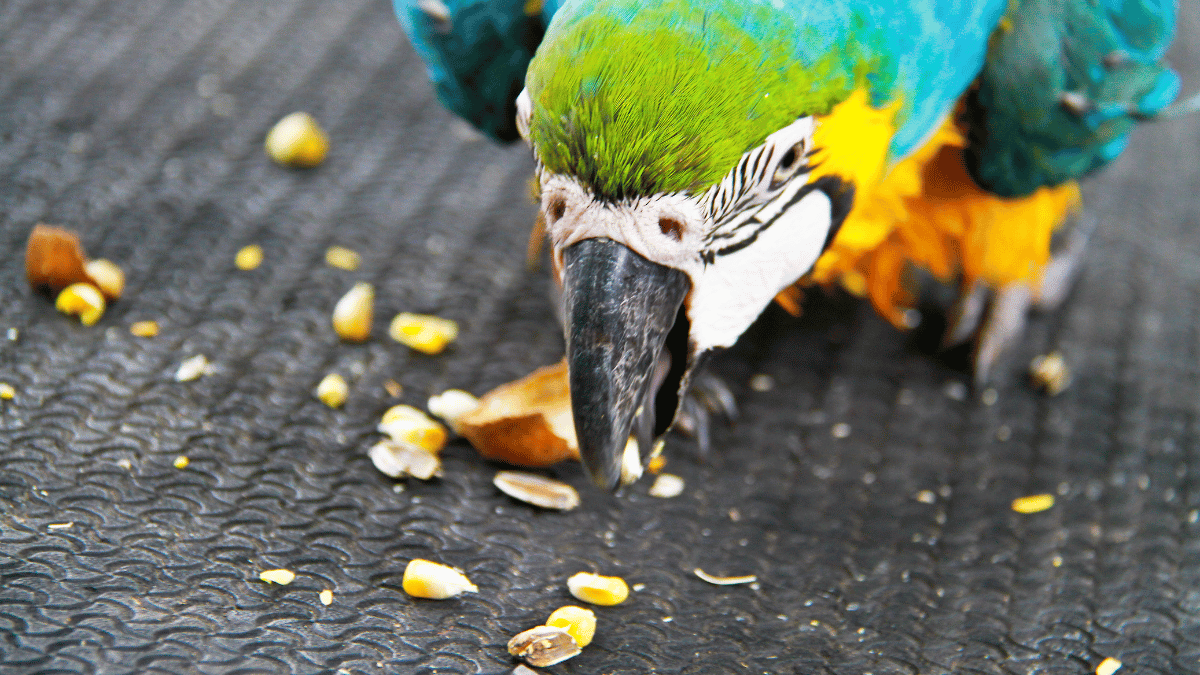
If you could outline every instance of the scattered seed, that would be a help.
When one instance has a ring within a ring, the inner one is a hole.
[[[667,462],[665,455],[660,454],[654,455],[648,463],[646,468],[649,473],[654,474],[660,473],[665,466]]]
[[[756,392],[767,392],[772,390],[775,386],[775,381],[773,377],[767,374],[756,374],[750,378],[749,383],[750,389]]]
[[[991,406],[997,403],[999,397],[998,392],[995,388],[986,388],[981,395],[981,400],[984,405]]]
[[[641,476],[643,472],[643,466],[641,460],[637,440],[631,436],[627,441],[622,457],[620,481],[620,485],[629,485],[637,481]]]
[[[432,453],[438,453],[444,448],[449,436],[445,427],[415,407],[403,404],[390,407],[384,414],[377,428],[382,433],[386,434],[395,441],[418,446]]]
[[[99,288],[105,297],[111,301],[119,299],[123,292],[125,284],[125,275],[121,268],[114,263],[106,259],[94,259],[84,264],[85,272],[94,285]]]
[[[586,647],[593,639],[596,626],[596,618],[593,610],[568,605],[556,609],[548,618],[545,625],[564,629],[573,637],[580,648]]]
[[[211,366],[206,356],[202,354],[198,354],[182,362],[175,374],[175,380],[178,382],[184,382],[193,381],[211,372]]]
[[[845,439],[851,435],[851,426],[847,423],[837,423],[832,426],[831,433],[834,438],[841,439]]]
[[[330,589],[323,589],[318,596],[320,601],[323,605],[328,606],[332,604],[333,598],[333,591]]]
[[[478,587],[470,582],[463,572],[455,568],[422,559],[413,559],[408,563],[403,576],[402,586],[405,592],[412,596],[430,599],[444,599],[456,596],[466,592],[478,593]]]
[[[273,569],[261,572],[259,577],[262,581],[274,584],[283,585],[287,585],[293,582],[296,578],[296,574],[290,570],[286,569]]]
[[[332,246],[327,249],[325,255],[325,260],[328,266],[349,271],[356,271],[359,267],[361,263],[360,255],[356,252],[345,247],[339,246]]]
[[[266,153],[280,165],[296,168],[312,168],[324,162],[328,149],[328,141],[325,134],[316,121],[310,114],[303,112],[294,112],[281,119],[268,133],[265,142]]]
[[[89,280],[83,268],[86,257],[76,233],[67,229],[39,223],[31,231],[27,242],[26,261],[26,272],[29,285],[36,290],[48,289],[52,292],[57,292],[71,284]]]
[[[393,398],[399,398],[403,393],[403,387],[393,379],[388,379],[383,384],[385,391]]]
[[[392,321],[389,328],[389,334],[394,340],[422,353],[433,355],[442,352],[449,343],[454,341],[458,334],[458,326],[455,321],[435,316],[409,313],[400,313]]]
[[[135,336],[140,337],[153,337],[157,335],[159,331],[159,326],[156,321],[149,320],[136,322],[130,325],[130,333]]]
[[[926,504],[932,504],[936,502],[936,496],[934,492],[930,490],[922,490],[915,494],[915,499],[919,502]]]
[[[1115,658],[1111,657],[1106,657],[1097,667],[1095,671],[1096,675],[1112,675],[1123,666],[1122,662]]]
[[[90,326],[98,322],[105,310],[106,306],[104,297],[100,290],[91,284],[85,282],[73,283],[61,291],[56,300],[56,309],[65,314],[78,316],[83,325]]]
[[[12,400],[16,394],[15,388],[11,384],[4,382],[0,384],[0,399],[7,400]]]
[[[684,479],[676,475],[667,473],[663,473],[658,475],[648,492],[649,496],[660,498],[672,498],[678,496],[683,492],[685,485]]]
[[[1003,442],[1008,441],[1011,437],[1012,433],[1011,428],[1007,425],[1002,425],[997,428],[996,435],[997,440]]]
[[[19,338],[19,329],[13,327],[9,327],[6,332],[6,337],[9,341],[16,342]]]
[[[235,265],[239,270],[248,271],[256,269],[262,264],[264,257],[263,251],[260,245],[256,244],[251,244],[240,249],[235,256]]]
[[[344,404],[348,396],[348,386],[345,380],[340,374],[334,373],[329,373],[319,383],[316,389],[316,396],[326,405],[331,408],[338,408]]]
[[[966,400],[968,393],[968,388],[964,383],[957,381],[951,381],[946,383],[943,392],[949,398],[956,401],[962,401]]]
[[[378,443],[367,452],[377,470],[393,478],[399,478],[410,476],[425,481],[442,474],[441,462],[437,455],[419,446],[408,443],[391,440],[385,440]]]
[[[374,288],[372,284],[364,282],[359,282],[338,301],[333,312],[332,323],[335,330],[342,339],[353,342],[361,342],[366,340],[370,335],[373,316]]]
[[[455,389],[449,389],[438,395],[433,396],[428,400],[427,407],[432,414],[444,420],[457,432],[459,420],[480,406],[479,399],[466,391]]]
[[[536,671],[522,664],[518,664],[508,675],[539,675],[538,671]]]
[[[1023,514],[1031,514],[1041,512],[1050,509],[1055,504],[1055,497],[1051,494],[1046,493],[1022,497],[1013,500],[1011,507],[1013,511]]]
[[[516,471],[499,471],[493,479],[493,484],[504,493],[515,499],[543,508],[557,510],[571,510],[580,505],[580,496],[573,487],[562,482],[531,473]]]
[[[570,593],[575,597],[583,601],[598,605],[608,606],[620,604],[628,597],[629,589],[625,581],[619,577],[608,577],[586,572],[580,572],[569,578],[567,583]]]
[[[1071,379],[1070,371],[1061,352],[1055,351],[1049,354],[1035,357],[1031,363],[1029,371],[1032,382],[1035,387],[1049,395],[1054,396],[1062,392],[1069,386]]]
[[[704,572],[701,568],[697,568],[692,571],[697,577],[711,584],[718,585],[736,585],[753,583],[757,581],[757,575],[729,576],[714,576]]]
[[[580,653],[580,646],[569,632],[562,628],[549,626],[537,626],[513,637],[508,644],[509,653],[533,666],[540,667],[550,666],[574,657]]]
[[[1058,568],[1062,566],[1064,562],[1063,556],[1056,554],[1052,556],[1051,563],[1053,567]]]
[[[181,455],[176,458],[173,463],[173,466],[178,469],[183,469],[190,465],[190,459],[186,456]]]
[[[73,528],[74,522],[65,522],[63,523],[52,523],[47,525],[47,528],[53,530],[64,529],[68,529]]]

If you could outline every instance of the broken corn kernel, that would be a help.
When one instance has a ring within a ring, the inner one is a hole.
[[[333,598],[333,591],[330,589],[323,589],[319,594],[319,600],[323,605],[328,606],[332,604]]]
[[[125,284],[125,276],[121,268],[114,263],[106,259],[96,259],[86,262],[84,266],[85,272],[92,282],[103,294],[109,300],[118,300],[122,294]]]
[[[337,408],[344,404],[348,396],[348,386],[345,380],[340,374],[334,373],[329,373],[321,380],[316,389],[316,396],[326,405],[331,408]]]
[[[431,599],[444,599],[456,596],[466,592],[478,593],[478,587],[471,583],[462,571],[448,566],[421,559],[413,559],[408,564],[403,575],[402,586],[405,592],[412,596]]]
[[[358,253],[345,247],[339,246],[332,246],[327,249],[325,255],[326,264],[332,267],[349,271],[355,271],[360,267],[361,259]]]
[[[1096,675],[1112,675],[1123,666],[1122,662],[1115,658],[1111,657],[1106,657],[1097,667],[1095,671]]]
[[[380,432],[389,435],[394,441],[415,445],[433,453],[439,453],[447,443],[448,435],[446,428],[415,407],[403,404],[390,407],[384,414],[377,428]]]
[[[261,580],[270,583],[282,585],[287,585],[293,582],[296,576],[294,572],[286,569],[275,569],[263,571],[259,576]]]
[[[553,611],[544,625],[562,628],[574,638],[580,648],[586,647],[593,639],[596,626],[596,616],[591,610],[575,606],[565,606]]]
[[[1025,514],[1031,514],[1036,513],[1050,509],[1055,504],[1055,498],[1051,493],[1040,494],[1027,496],[1015,499],[1011,505],[1012,510],[1018,513]]]
[[[372,284],[364,282],[359,282],[338,301],[333,312],[332,324],[339,337],[347,341],[358,342],[365,341],[370,335],[373,316],[374,288]]]
[[[159,327],[156,321],[139,321],[130,325],[130,333],[135,336],[140,337],[153,337],[157,335],[159,331]]]
[[[389,334],[394,340],[423,353],[433,355],[442,352],[449,343],[455,340],[458,334],[458,326],[456,322],[435,316],[409,313],[399,313],[390,324]]]
[[[441,463],[438,455],[423,448],[409,443],[390,440],[383,440],[368,450],[368,455],[377,470],[393,478],[401,478],[409,476],[425,481],[442,474]]]
[[[591,604],[607,606],[620,604],[628,597],[629,589],[625,581],[619,577],[608,577],[585,572],[580,572],[569,578],[567,582],[569,591],[574,597]]]
[[[260,245],[256,244],[251,244],[240,249],[235,256],[235,264],[238,269],[245,271],[253,270],[257,268],[262,264],[264,257],[263,251]]]
[[[7,400],[12,400],[16,394],[15,388],[10,383],[0,383],[0,399]]]
[[[176,458],[173,463],[173,466],[178,469],[183,469],[190,465],[190,459],[186,456],[181,455]]]
[[[57,297],[55,305],[59,311],[69,315],[77,315],[83,325],[90,326],[98,322],[105,310],[106,306],[104,297],[100,290],[91,284],[81,282],[72,284],[64,289]]]
[[[294,112],[281,119],[268,133],[265,140],[265,150],[272,159],[283,166],[298,168],[312,168],[322,163],[328,151],[328,141],[324,132],[316,121],[310,114],[303,112]]]

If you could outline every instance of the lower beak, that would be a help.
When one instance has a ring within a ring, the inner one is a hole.
[[[563,251],[563,306],[572,407],[582,462],[595,484],[612,491],[619,483],[624,452],[636,416],[644,420],[653,413],[654,376],[665,341],[691,283],[683,272],[653,263],[624,246],[604,237],[575,243]],[[651,424],[640,424],[639,431],[639,451],[647,453]]]

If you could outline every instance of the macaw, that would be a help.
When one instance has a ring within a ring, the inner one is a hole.
[[[525,139],[533,152],[539,213],[560,287],[573,413],[582,459],[595,483],[615,488],[631,433],[644,449],[671,427],[705,356],[733,344],[773,299],[794,310],[797,287],[838,284],[870,301],[888,321],[911,328],[917,271],[959,289],[947,340],[975,339],[976,369],[983,374],[1018,330],[1030,305],[1061,300],[1087,234],[1077,226],[1080,198],[1076,180],[1117,157],[1137,121],[1175,112],[1180,81],[1161,60],[1174,34],[1175,0],[419,0],[396,0],[396,10],[445,105],[498,140]]]

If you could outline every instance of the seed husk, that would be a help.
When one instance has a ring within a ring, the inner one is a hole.
[[[508,653],[535,667],[544,667],[554,665],[580,654],[580,647],[570,633],[561,628],[548,626],[537,626],[513,637],[508,644]]]
[[[259,267],[264,259],[263,251],[260,245],[256,244],[250,244],[240,249],[235,255],[235,266],[239,269],[245,271],[253,270]]]
[[[409,476],[422,480],[427,480],[442,475],[441,462],[437,455],[417,445],[391,440],[383,440],[369,449],[368,454],[374,465],[379,471],[393,478],[401,478]]]
[[[86,326],[94,325],[102,316],[106,307],[104,297],[100,290],[89,283],[81,282],[72,284],[63,289],[59,294],[55,303],[56,309],[65,314],[78,316],[81,323]]]
[[[693,572],[697,577],[711,584],[718,585],[736,585],[753,583],[757,581],[757,575],[727,576],[716,576],[708,574],[699,568],[695,568]]]
[[[296,168],[312,168],[322,163],[328,151],[328,141],[324,132],[314,118],[306,112],[294,112],[281,119],[268,133],[265,140],[265,148],[268,155],[280,165]]]
[[[579,506],[580,500],[578,492],[571,486],[556,480],[525,472],[515,471],[499,471],[493,479],[494,485],[510,497],[543,508],[557,510],[570,510]]]
[[[596,627],[596,617],[592,610],[571,605],[557,608],[548,618],[545,625],[564,629],[573,637],[580,648],[586,647],[593,639]]]
[[[678,496],[683,492],[685,485],[684,479],[676,475],[667,473],[661,473],[656,478],[649,490],[648,494],[653,497],[662,498],[672,498]]]
[[[370,336],[373,319],[374,288],[372,284],[364,282],[358,282],[337,303],[333,311],[332,324],[335,331],[344,340],[355,342],[363,342]]]
[[[575,597],[591,604],[607,606],[620,604],[628,597],[629,591],[627,583],[621,577],[610,577],[584,572],[580,572],[569,578],[567,583],[570,593]]]
[[[261,580],[270,583],[281,585],[287,585],[293,582],[296,576],[291,570],[283,569],[264,570],[259,576]]]
[[[423,559],[413,559],[408,564],[403,575],[402,586],[405,592],[411,596],[432,599],[444,599],[456,596],[466,592],[478,593],[478,587],[470,582],[464,573],[458,569]]]
[[[316,396],[326,405],[331,408],[338,408],[344,404],[348,396],[348,386],[344,378],[339,373],[329,373],[319,383],[316,389]]]
[[[418,446],[432,453],[439,453],[444,447],[448,439],[448,433],[444,426],[413,406],[402,404],[389,408],[384,414],[377,428],[382,433],[386,434],[395,441]]]

